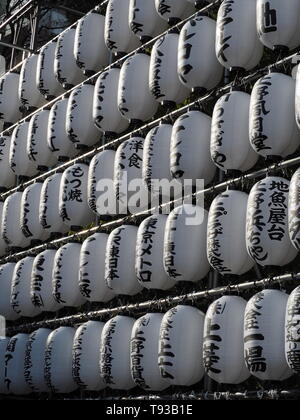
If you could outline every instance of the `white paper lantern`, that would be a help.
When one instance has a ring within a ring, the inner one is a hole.
[[[5,357],[7,346],[9,342],[9,338],[6,338],[0,337],[0,396],[1,394],[5,394],[9,391],[7,391],[7,387],[5,381]]]
[[[112,215],[116,214],[116,200],[115,195],[105,189],[108,185],[105,183],[108,182],[113,190],[114,167],[115,157],[115,152],[112,150],[106,150],[94,156],[90,163],[89,168],[88,191],[88,205],[93,212],[99,215]]]
[[[47,143],[47,136],[49,120],[50,111],[46,110],[42,110],[37,113],[31,118],[28,130],[27,145],[27,153],[30,159],[35,163],[36,167],[40,170],[44,170],[53,166],[54,166],[57,160],[55,154],[52,152]]]
[[[33,54],[24,61],[21,69],[20,76],[19,87],[19,91],[20,101],[22,105],[28,108],[38,108],[48,103],[40,91],[39,91],[37,82],[38,74],[38,66],[39,54]]]
[[[2,218],[2,236],[8,246],[12,248],[25,247],[29,246],[30,242],[29,238],[26,238],[23,233],[21,227],[20,217],[22,197],[24,195],[20,192],[16,192],[7,197],[4,203]]]
[[[55,56],[54,67],[55,76],[61,85],[67,90],[76,85],[84,81],[84,76],[80,69],[77,65],[74,55],[74,46],[75,40],[76,30],[72,28],[68,28],[66,31],[62,32],[58,39],[57,44]]]
[[[114,294],[108,287],[105,280],[105,258],[108,235],[104,233],[96,233],[85,240],[82,245],[81,250],[80,257],[79,280],[79,288],[82,296],[91,302],[107,302],[113,298]]]
[[[77,243],[71,243],[71,242],[59,248],[59,249],[56,253],[54,261],[52,277],[53,279],[53,295],[56,302],[62,306],[67,307],[78,307],[85,303],[85,300],[81,294],[79,288],[79,283],[78,278],[80,259],[81,244]]]
[[[92,391],[99,391],[105,388],[106,385],[100,375],[100,357],[101,335],[103,330],[104,322],[90,321],[82,325],[76,330],[73,346],[73,360],[72,371],[74,380],[81,389]]]
[[[190,281],[197,282],[206,276],[209,270],[209,265],[206,254],[207,223],[208,217],[208,212],[199,206],[194,206],[189,204],[185,204],[174,209],[170,214],[167,221],[166,226],[164,244],[164,268],[169,277],[177,281]]]
[[[172,177],[183,185],[188,180],[204,180],[205,186],[213,180],[216,169],[210,157],[210,150],[211,117],[199,111],[189,111],[177,119],[173,127],[170,149],[170,168]]]
[[[145,2],[144,0],[130,0],[129,15],[129,23],[131,30],[136,36],[140,38],[142,42],[146,42],[164,32],[168,27],[167,22],[158,15],[155,6],[155,0],[149,0]]]
[[[254,263],[247,252],[245,237],[247,208],[248,194],[240,191],[229,190],[217,196],[213,201],[210,207],[208,219],[207,238],[207,256],[211,266],[222,275],[241,275],[247,272],[253,267]]]
[[[11,305],[14,311],[20,316],[29,317],[33,317],[41,313],[41,310],[33,305],[30,292],[31,286],[31,276],[34,259],[33,257],[25,257],[19,261],[16,265],[14,269],[12,280],[11,295]]]
[[[17,334],[9,340],[6,351],[5,358],[5,385],[7,392],[12,394],[19,395],[26,395],[32,392],[29,387],[25,380],[24,369],[25,357],[26,351],[26,347],[28,342],[29,336],[28,334]]]
[[[118,107],[118,87],[120,75],[120,69],[116,68],[110,68],[109,70],[102,73],[97,80],[94,93],[93,114],[94,121],[97,127],[107,135],[120,133],[126,130],[130,123],[120,114]]]
[[[187,0],[155,0],[155,6],[158,13],[164,20],[168,21],[171,25],[175,24],[179,21],[188,17],[195,13],[195,7]]]
[[[163,314],[157,313],[148,313],[135,322],[132,330],[131,341],[131,374],[134,381],[138,386],[148,391],[161,391],[167,388],[169,384],[166,380],[161,377],[158,362],[158,350],[160,330],[160,326],[163,318]]]
[[[299,336],[300,314],[300,287],[296,287],[290,295],[288,299],[286,311],[285,324],[285,352],[286,360],[290,368],[294,373],[299,374],[300,370],[300,343]]]
[[[18,176],[27,177],[34,177],[38,172],[34,161],[30,160],[30,159],[27,153],[27,142],[29,127],[29,122],[24,122],[20,124],[13,130],[11,140],[9,160],[9,163],[13,172]]]
[[[256,30],[256,0],[224,0],[220,6],[217,18],[216,41],[216,54],[219,61],[226,69],[238,69],[249,70],[255,67],[261,60],[263,53],[263,47],[259,40]]]
[[[251,298],[247,304],[245,312],[244,323],[244,355],[246,364],[251,374],[261,380],[272,380],[281,381],[286,379],[293,374],[285,359],[285,315],[288,295],[278,290],[264,290]]]
[[[46,383],[44,376],[45,354],[47,342],[49,336],[52,331],[49,329],[44,328],[40,328],[32,333],[29,337],[27,344],[25,356],[25,360],[24,373],[25,379],[28,385],[33,392],[49,392],[49,389]]]
[[[211,18],[204,16],[199,16],[187,22],[181,30],[179,39],[178,50],[178,72],[180,80],[186,87],[196,92],[202,93],[217,86],[221,81],[223,73],[223,68],[217,59],[215,52],[216,22]]]
[[[138,229],[136,226],[126,225],[122,225],[122,226],[113,230],[110,234],[107,243],[105,263],[105,279],[109,288],[116,294],[129,295],[135,295],[141,291],[143,287],[141,285],[138,281],[135,271],[135,253],[137,233]]]
[[[64,90],[63,88],[55,76],[54,67],[55,56],[56,54],[57,43],[58,42],[54,41],[47,44],[40,49],[37,65],[37,77],[36,81],[37,83],[37,87],[43,96],[44,96],[48,99],[53,99],[63,94]]]
[[[177,61],[178,49],[179,35],[175,33],[169,33],[157,40],[152,48],[149,75],[149,89],[156,100],[166,106],[174,106],[175,104],[179,104],[184,101],[189,94],[188,90],[180,81],[177,71]]]
[[[240,384],[249,378],[250,374],[244,362],[244,351],[243,338],[244,330],[243,326],[244,314],[247,302],[243,298],[236,296],[223,296],[211,304],[206,314],[204,328],[203,359],[205,370],[209,377],[219,383],[228,384]]]
[[[113,53],[117,53],[124,54],[136,49],[140,44],[139,40],[134,35],[131,31],[129,25],[129,8],[130,0],[109,0],[106,12],[104,36],[106,45]]]
[[[72,376],[72,358],[73,342],[76,330],[70,327],[60,327],[52,332],[48,337],[45,354],[45,364],[44,375],[46,383],[49,389],[56,393],[69,393],[74,391],[78,388]]]
[[[211,144],[210,148],[211,152],[211,157],[216,166],[223,171],[246,171],[252,168],[256,163],[258,159],[258,155],[253,150],[249,142],[249,121],[250,95],[235,89],[229,93],[222,96],[215,105],[212,117]]]
[[[4,204],[1,200],[0,202],[0,255],[1,257],[5,255],[6,251],[7,245],[3,237],[2,230],[2,217],[4,208]]]
[[[249,195],[247,212],[246,235],[246,241],[248,252],[255,262],[263,266],[284,266],[293,260],[297,256],[297,251],[292,245],[289,238],[288,221],[288,205],[289,181],[280,177],[267,177],[254,185]]]
[[[93,221],[93,212],[88,208],[87,197],[88,171],[88,166],[85,164],[75,164],[64,171],[61,181],[60,190],[59,205],[60,215],[63,221],[67,226],[76,228],[87,225]]]
[[[30,287],[31,300],[34,306],[44,312],[54,312],[60,309],[60,305],[54,300],[52,286],[52,277],[55,257],[56,255],[56,251],[52,249],[44,251],[36,256],[33,263],[31,277],[31,289]]]
[[[14,123],[20,119],[22,115],[19,109],[21,105],[19,97],[18,87],[20,78],[19,74],[12,72],[7,73],[7,74],[0,78],[0,119],[10,124]]]
[[[100,138],[99,131],[94,124],[92,113],[93,109],[94,85],[85,84],[73,90],[70,96],[67,111],[66,128],[69,138],[78,148],[83,146],[84,147],[91,146],[98,142]]]
[[[0,298],[0,315],[5,317],[7,321],[12,321],[17,320],[18,316],[12,308],[11,303],[11,289],[14,271],[16,263],[7,263],[0,266],[0,291],[1,289]]]
[[[139,227],[137,236],[136,247],[136,254],[135,269],[138,280],[142,286],[148,289],[156,289],[167,290],[175,285],[175,281],[166,274],[163,263],[164,245],[165,228],[167,220],[167,215],[153,215],[144,220]]]
[[[45,179],[42,187],[39,206],[39,222],[44,230],[49,234],[56,235],[61,233],[65,233],[69,230],[63,222],[59,212],[59,206],[60,186],[62,178],[62,173],[57,173]]]
[[[293,49],[300,45],[300,35],[298,30],[300,21],[299,17],[300,13],[300,3],[296,0],[287,0],[284,4],[279,0],[257,0],[257,29],[261,42],[267,47],[274,50],[280,50]]]
[[[133,137],[128,140],[124,141],[118,148],[116,152],[114,168],[114,183],[118,208],[118,212],[121,214],[127,214],[128,210],[133,214],[142,210],[148,208],[148,192],[144,186],[142,179],[143,156],[144,140],[142,137]],[[139,188],[137,193],[134,191]]]
[[[23,233],[25,237],[31,240],[37,240],[41,241],[47,239],[49,235],[47,231],[42,226],[39,221],[39,210],[41,197],[41,193],[43,185],[44,184],[40,182],[36,182],[25,189],[23,193],[21,205],[20,219],[21,227]]]
[[[169,182],[171,182],[170,167],[170,149],[172,130],[172,125],[162,123],[149,131],[145,139],[143,153],[143,160],[142,175],[145,186],[152,194],[157,196],[160,194],[165,197],[170,201],[170,195]],[[160,182],[163,187],[163,182],[166,182],[167,189],[160,188]]]
[[[67,133],[66,126],[67,113],[69,101],[68,99],[62,99],[54,104],[50,110],[49,119],[48,129],[47,134],[47,142],[50,149],[59,159],[64,161],[74,157],[77,153],[75,145],[69,138]]]
[[[100,366],[100,372],[105,384],[113,389],[128,390],[136,386],[131,377],[130,360],[130,343],[132,330],[135,320],[132,318],[125,316],[116,316],[107,322],[104,327],[101,335]]]
[[[162,378],[168,381],[170,385],[188,386],[193,385],[201,380],[204,374],[204,367],[202,359],[203,332],[204,330],[204,314],[196,308],[190,306],[180,305],[169,310],[163,317],[160,329],[158,364]]]
[[[152,118],[158,109],[158,104],[155,100],[149,89],[148,83],[149,77],[150,57],[144,53],[137,53],[126,60],[122,66],[119,80],[118,95],[118,104],[119,110],[124,117],[129,120],[146,121]]]
[[[105,17],[94,10],[93,10],[77,22],[76,32],[74,48],[74,53],[77,65],[88,76],[89,76],[105,67],[109,64],[109,52],[105,44],[104,37]]]
[[[290,239],[294,247],[300,252],[300,192],[299,188],[300,184],[300,169],[297,169],[292,178],[290,184],[289,196],[288,211],[289,229],[289,233]]]
[[[298,130],[295,118],[295,103],[294,99],[295,89],[295,81],[292,77],[275,72],[273,72],[257,80],[251,94],[249,131],[250,141],[253,148],[257,153],[265,157],[272,156],[280,156],[284,157],[295,152],[300,144],[300,131]]]
[[[10,166],[9,159],[11,143],[11,137],[7,136],[0,136],[0,188],[8,189],[9,188],[14,186],[15,184],[15,175],[13,171]]]

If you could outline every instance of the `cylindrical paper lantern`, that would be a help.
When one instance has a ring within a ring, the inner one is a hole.
[[[281,381],[286,379],[292,375],[292,371],[287,364],[285,357],[285,315],[288,295],[278,290],[264,290],[251,298],[247,304],[245,312],[244,323],[244,355],[246,364],[251,374],[261,380],[272,380]]]
[[[77,22],[76,32],[74,48],[74,53],[77,65],[88,76],[101,70],[101,68],[106,67],[109,63],[109,51],[105,44],[104,37],[105,17],[97,12],[93,10]]]
[[[137,53],[126,60],[122,66],[120,75],[118,91],[118,104],[119,110],[123,116],[125,118],[129,120],[146,121],[153,117],[157,110],[158,105],[150,91],[148,83],[149,77],[150,57],[144,53]]]
[[[138,230],[136,245],[136,254],[135,269],[138,280],[142,286],[148,289],[156,289],[167,290],[175,285],[175,281],[166,274],[163,263],[165,228],[167,220],[167,215],[153,215],[144,220],[139,227]]]
[[[10,166],[9,159],[11,144],[11,137],[7,136],[0,136],[0,188],[4,188],[6,189],[14,186],[15,184],[15,175],[13,171]]]
[[[36,167],[35,162],[30,159],[27,153],[27,142],[29,127],[29,122],[24,122],[20,124],[13,130],[11,140],[9,160],[9,163],[13,172],[18,176],[27,177],[32,177],[36,175],[38,171]]]
[[[79,282],[78,278],[80,259],[81,244],[77,243],[68,243],[60,248],[56,253],[53,268],[53,295],[56,302],[62,306],[71,307],[80,307],[85,301],[79,290]]]
[[[58,43],[55,41],[49,43],[42,47],[39,53],[38,61],[37,66],[37,87],[43,96],[44,96],[48,99],[53,99],[58,96],[62,95],[65,91],[55,76],[54,66],[57,44]]]
[[[84,226],[92,222],[93,218],[93,214],[88,205],[87,200],[88,166],[85,164],[75,164],[65,170],[61,181],[60,190],[59,205],[60,215],[64,223],[68,226],[73,228]]]
[[[249,70],[257,66],[261,59],[263,54],[263,47],[259,40],[256,30],[256,0],[224,0],[220,6],[217,18],[216,41],[216,54],[219,61],[226,69],[238,69]]]
[[[114,193],[113,184],[114,172],[115,152],[112,150],[106,150],[94,156],[90,163],[89,168],[88,193],[88,205],[93,212],[99,215],[112,215],[116,214],[116,197]],[[108,189],[109,185],[111,189]]]
[[[107,243],[105,263],[105,279],[109,288],[116,294],[133,295],[139,293],[142,289],[141,284],[139,284],[135,271],[135,254],[137,233],[138,229],[136,226],[126,225],[122,225],[122,226],[113,230],[110,234]]]
[[[167,35],[163,36],[158,40],[155,43],[152,49],[149,74],[149,87],[152,94],[156,100],[164,105],[174,107],[175,104],[179,104],[185,100],[189,93],[188,89],[181,83],[177,71],[177,60],[179,36],[175,33],[168,33]]]
[[[67,110],[66,129],[70,140],[77,146],[92,146],[99,140],[100,136],[99,131],[94,124],[92,113],[93,111],[93,106],[94,86],[86,84],[79,87],[72,91],[70,96]]]
[[[47,231],[43,228],[39,221],[39,210],[43,183],[38,182],[29,186],[24,190],[22,198],[21,207],[20,217],[21,227],[23,233],[25,237],[31,240],[45,240],[49,235]]]
[[[101,335],[100,372],[105,384],[113,389],[128,390],[134,387],[135,385],[131,376],[130,361],[130,343],[132,330],[135,320],[132,318],[125,316],[116,316],[107,322],[104,327]]]
[[[215,198],[210,207],[208,219],[207,238],[207,255],[210,265],[222,275],[227,275],[232,274],[237,275],[241,275],[248,271],[253,267],[254,263],[247,252],[246,242],[245,237],[248,194],[240,191],[228,190]]]
[[[31,276],[34,259],[33,257],[25,257],[19,261],[16,265],[14,269],[12,281],[11,296],[11,305],[13,309],[19,316],[32,317],[36,316],[41,312],[40,308],[35,307],[31,300]]]
[[[48,102],[46,100],[38,88],[37,80],[38,74],[38,66],[39,54],[33,54],[24,61],[21,70],[20,75],[19,88],[19,92],[20,100],[22,105],[28,108],[38,108],[42,106]]]
[[[223,296],[211,304],[206,314],[204,326],[203,361],[205,369],[209,377],[219,383],[228,384],[240,384],[249,378],[250,374],[244,362],[244,351],[243,338],[244,330],[243,326],[244,314],[247,302],[243,298],[236,296]]]
[[[267,47],[274,50],[280,50],[293,49],[300,45],[300,35],[298,30],[300,21],[300,3],[296,0],[287,0],[284,4],[279,0],[257,0],[257,29],[261,42]]]
[[[34,306],[44,312],[52,312],[57,311],[61,306],[54,300],[52,286],[52,277],[55,257],[57,251],[48,249],[44,251],[36,256],[33,263],[31,277],[31,289],[30,287],[31,300]]]
[[[163,318],[163,314],[157,313],[148,313],[135,322],[132,330],[131,341],[131,374],[135,384],[148,391],[161,391],[167,388],[169,384],[165,379],[161,377],[158,362],[158,348],[160,332],[160,326]]]
[[[280,177],[267,177],[254,185],[249,195],[247,212],[246,235],[246,241],[248,252],[255,262],[263,266],[284,266],[293,260],[297,256],[297,251],[292,245],[289,238],[288,219],[288,205],[289,181]]]
[[[62,173],[56,173],[45,180],[42,187],[39,206],[39,222],[44,230],[50,234],[58,235],[57,234],[68,232],[67,226],[63,222],[59,212],[59,206],[60,186],[62,178]]]
[[[178,50],[178,72],[180,80],[186,87],[196,92],[202,93],[217,86],[221,81],[223,73],[223,68],[217,59],[215,52],[216,22],[211,18],[204,16],[199,16],[187,22],[181,30],[179,39]]]
[[[0,337],[0,396],[1,394],[5,394],[8,392],[7,387],[5,381],[5,357],[7,346],[9,342],[9,338],[6,338]]]
[[[300,372],[300,344],[299,335],[300,313],[300,287],[296,287],[290,295],[288,299],[286,311],[285,324],[285,352],[286,360],[290,368],[294,373],[299,374]]]
[[[300,188],[300,169],[297,169],[292,178],[290,184],[289,197],[288,210],[289,232],[290,239],[295,248],[300,252]]]
[[[209,270],[209,265],[206,254],[207,225],[208,213],[202,207],[185,204],[174,209],[170,214],[167,221],[166,226],[164,244],[164,268],[169,277],[177,281],[191,281],[195,282],[200,280],[206,276]]]
[[[114,297],[114,294],[108,287],[105,280],[105,260],[108,235],[104,233],[96,233],[85,240],[82,245],[80,256],[79,281],[79,288],[83,297],[92,302],[106,302],[110,300]]]
[[[72,28],[69,28],[61,34],[58,39],[57,44],[54,63],[54,69],[55,75],[60,84],[66,89],[69,89],[74,86],[80,83],[85,79],[80,69],[77,65],[74,55],[74,44],[75,40],[76,30]]]
[[[99,129],[107,134],[118,134],[128,129],[129,123],[120,113],[118,107],[118,88],[120,73],[120,68],[110,68],[109,70],[102,73],[97,80],[94,93],[93,114],[94,122]]]
[[[49,389],[56,393],[69,393],[76,390],[77,386],[72,376],[72,358],[73,342],[76,330],[70,327],[60,327],[52,332],[48,337],[45,354],[45,365],[44,374],[46,383]]]
[[[99,391],[105,388],[106,385],[100,375],[100,356],[101,336],[104,325],[104,322],[90,321],[83,324],[76,330],[73,346],[73,356],[72,371],[74,380],[80,388],[91,391]]]
[[[289,76],[275,72],[273,72],[259,79],[255,84],[251,94],[249,134],[252,147],[259,154],[265,157],[272,156],[279,156],[284,157],[295,152],[300,144],[300,132],[297,126],[295,118],[295,102],[294,98],[295,92],[295,80]]]
[[[253,167],[258,160],[258,156],[252,148],[249,142],[249,119],[250,95],[246,93],[234,90],[229,93],[222,96],[215,105],[212,118],[211,143],[210,149],[211,153],[211,157],[216,166],[223,171],[246,171]]]
[[[29,337],[27,344],[25,357],[25,361],[24,372],[25,379],[28,385],[33,392],[49,392],[49,388],[46,384],[44,376],[45,354],[47,341],[49,336],[52,331],[49,329],[44,328],[40,328],[32,333]]]
[[[157,13],[155,6],[155,0],[149,0],[145,2],[144,0],[130,0],[129,15],[129,23],[131,30],[136,36],[140,38],[142,42],[148,41],[152,38],[157,36],[166,30],[168,26],[166,21],[160,17]]]
[[[205,186],[210,183],[214,177],[216,169],[210,157],[210,146],[211,118],[207,115],[198,111],[189,111],[177,119],[173,127],[170,149],[170,168],[172,177],[183,185],[188,180],[200,180],[204,179]]]
[[[25,380],[24,367],[26,351],[26,347],[28,342],[29,336],[28,334],[17,334],[9,340],[6,351],[5,358],[5,385],[7,393],[11,393],[17,395],[26,395],[32,392]]]
[[[1,230],[2,236],[8,247],[15,248],[28,246],[30,243],[30,239],[25,237],[22,231],[21,226],[20,213],[21,215],[22,192],[15,192],[6,198],[3,209],[2,220],[2,228]]]
[[[22,115],[19,109],[21,104],[18,91],[20,78],[19,74],[12,72],[7,73],[7,74],[0,78],[0,119],[10,124],[14,123],[20,119]]]
[[[129,8],[130,0],[109,0],[106,13],[105,22],[105,27],[104,34],[105,42],[108,48],[114,53],[118,53],[122,54],[127,53],[137,48],[140,44],[139,40],[135,36],[131,31],[129,25]]]
[[[50,111],[46,110],[42,110],[37,113],[31,118],[28,130],[27,145],[27,153],[30,159],[35,163],[36,167],[40,170],[44,170],[51,167],[55,164],[57,160],[55,154],[51,150],[48,145],[47,140],[47,136],[49,120]]]
[[[171,25],[176,23],[182,19],[184,19],[192,15],[196,11],[194,6],[187,0],[155,0],[155,6],[158,13],[164,20],[168,21]]]
[[[1,257],[5,255],[6,251],[7,245],[3,237],[2,230],[2,219],[4,208],[4,204],[1,200],[0,202],[0,255]]]
[[[180,305],[169,310],[163,317],[160,329],[158,364],[162,378],[168,381],[170,385],[188,386],[193,385],[201,380],[204,374],[204,367],[202,359],[202,352],[204,325],[204,314],[199,310],[190,306]]]
[[[0,291],[1,289],[0,298],[0,315],[5,317],[7,321],[12,321],[17,320],[18,316],[11,306],[11,290],[14,271],[16,263],[7,263],[0,266]]]
[[[69,101],[68,99],[62,99],[54,104],[50,110],[49,119],[48,129],[47,134],[47,142],[50,149],[58,158],[60,160],[67,160],[74,157],[77,152],[75,145],[69,138],[67,133],[66,126],[67,113]]]

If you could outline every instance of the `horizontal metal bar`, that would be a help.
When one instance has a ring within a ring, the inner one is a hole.
[[[22,47],[19,46],[14,44],[2,41],[0,41],[0,45],[13,49],[16,49],[22,51],[33,53],[36,51],[33,50],[28,48]]]
[[[198,301],[205,299],[209,299],[220,295],[234,293],[239,293],[246,290],[252,289],[269,287],[276,284],[283,284],[290,281],[300,281],[300,273],[292,273],[254,281],[250,281],[239,284],[233,284],[199,292],[194,292],[183,295],[158,299],[139,303],[125,305],[113,308],[105,309],[68,316],[60,318],[51,319],[37,322],[33,321],[30,323],[14,327],[7,328],[7,335],[11,336],[21,332],[31,332],[43,327],[53,329],[59,326],[66,326],[70,325],[81,324],[90,320],[106,320],[123,313],[129,314],[139,315],[143,314],[150,310],[154,310],[161,311],[179,304],[193,304]]]

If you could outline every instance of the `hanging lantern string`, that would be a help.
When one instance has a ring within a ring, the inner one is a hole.
[[[10,336],[23,332],[32,332],[40,328],[47,328],[54,329],[62,326],[79,325],[90,320],[106,320],[121,314],[129,314],[141,316],[149,311],[157,310],[159,312],[164,312],[171,307],[181,304],[194,304],[199,301],[213,298],[217,296],[221,296],[225,293],[239,293],[246,290],[264,288],[267,282],[269,287],[273,285],[286,283],[287,282],[300,280],[300,273],[291,273],[278,276],[274,276],[271,278],[246,282],[238,284],[232,284],[207,290],[194,292],[186,294],[137,303],[124,305],[112,308],[107,308],[95,311],[87,312],[69,316],[39,321],[7,328],[7,335]]]
[[[89,228],[61,238],[55,239],[21,252],[17,252],[0,259],[0,265],[8,262],[17,261],[28,256],[36,255],[51,247],[57,248],[72,241],[80,242],[84,238],[100,231],[103,232],[110,232],[115,228],[123,224],[130,223],[138,224],[139,221],[159,211],[174,205],[179,205],[183,202],[190,202],[194,199],[198,200],[201,196],[212,195],[222,192],[228,188],[232,184],[244,186],[245,181],[249,181],[262,178],[268,174],[270,170],[277,171],[296,166],[300,164],[300,157],[295,157],[256,171],[231,179],[198,191],[191,195],[186,195],[181,199],[177,199],[153,208],[141,212],[133,215],[130,215]]]

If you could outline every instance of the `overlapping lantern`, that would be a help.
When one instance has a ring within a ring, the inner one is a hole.
[[[0,298],[0,315],[5,317],[7,321],[12,321],[18,319],[18,315],[13,309],[11,305],[11,291],[14,271],[16,263],[7,263],[0,266],[0,285],[1,289]]]
[[[37,169],[34,161],[30,159],[27,153],[27,142],[29,127],[29,122],[24,122],[20,124],[13,130],[11,140],[9,160],[10,167],[15,174],[20,177],[32,177],[37,174],[38,170]]]
[[[38,90],[40,91],[43,96],[49,100],[61,95],[64,93],[64,89],[57,79],[55,75],[54,68],[55,57],[56,53],[57,43],[58,42],[54,41],[49,43],[42,47],[39,53],[37,65],[36,81]]]
[[[14,72],[10,72],[3,76],[0,80],[0,119],[7,123],[13,124],[20,119],[22,115],[20,109],[21,104],[19,96],[19,87],[20,75]]]

